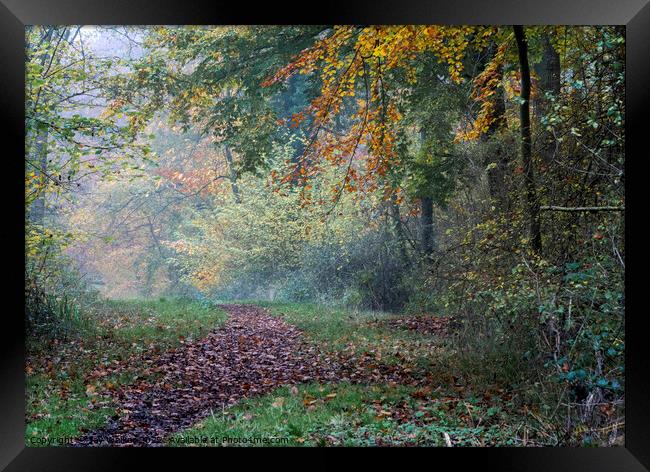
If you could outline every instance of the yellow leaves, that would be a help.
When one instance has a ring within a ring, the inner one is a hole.
[[[504,81],[502,70],[505,59],[505,55],[510,43],[509,38],[500,44],[497,50],[492,58],[481,73],[474,79],[473,86],[472,97],[481,104],[480,110],[475,120],[465,129],[460,130],[455,137],[456,142],[464,140],[472,140],[476,139],[489,130],[490,125],[494,122],[495,118],[493,114],[495,107],[494,101],[497,89],[500,87],[504,87],[506,94],[510,95],[512,91],[512,82],[510,78]],[[496,29],[487,29],[482,32],[480,36],[484,45],[487,45],[487,41],[496,31]]]
[[[284,406],[285,398],[283,397],[278,397],[274,399],[274,401],[271,406],[274,408],[282,408],[283,404]]]

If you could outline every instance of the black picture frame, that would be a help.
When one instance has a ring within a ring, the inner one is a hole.
[[[0,374],[0,470],[116,470],[136,465],[134,458],[145,458],[170,465],[172,450],[95,448],[89,449],[53,448],[26,448],[24,442],[24,345],[23,290],[19,273],[24,270],[24,211],[23,164],[19,158],[24,149],[24,26],[32,24],[168,24],[460,24],[614,24],[626,26],[626,162],[632,156],[633,172],[627,172],[626,193],[633,190],[644,155],[634,155],[644,141],[646,109],[650,96],[650,0],[546,0],[540,3],[533,0],[464,0],[444,2],[415,0],[323,2],[319,4],[270,2],[256,4],[217,1],[127,0],[0,0],[0,109],[6,137],[0,147],[4,155],[2,162],[3,223],[0,227],[4,281],[0,286],[3,292],[2,303]],[[650,347],[642,326],[644,311],[627,309],[626,325],[626,446],[611,448],[552,448],[542,449],[508,448],[419,449],[411,452],[431,466],[444,467],[441,457],[453,461],[455,471],[471,461],[482,470],[579,471],[650,471],[650,376],[648,366]],[[641,196],[626,201],[626,246],[628,253],[635,254],[636,246],[630,247],[632,231],[640,230],[640,223],[630,226],[630,211],[643,210]],[[628,275],[626,286],[627,307],[640,296],[642,277],[632,284]],[[213,452],[183,448],[172,451],[185,462],[190,459]],[[629,272],[642,263],[634,256],[627,258]],[[232,455],[248,461],[252,455],[238,450]],[[220,452],[210,460],[222,461],[224,453]],[[314,459],[309,459],[301,466],[310,467]],[[337,454],[333,454],[331,462],[338,461]],[[318,462],[326,464],[326,456]]]

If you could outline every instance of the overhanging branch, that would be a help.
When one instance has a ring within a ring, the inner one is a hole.
[[[581,207],[573,207],[551,206],[541,206],[540,209],[542,211],[552,211],[575,212],[589,212],[612,211],[626,211],[624,206],[619,207],[615,206],[601,206],[597,207],[593,206]]]

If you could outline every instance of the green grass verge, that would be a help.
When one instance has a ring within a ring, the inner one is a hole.
[[[125,341],[146,344],[153,342],[165,347],[172,347],[178,344],[179,339],[200,337],[224,322],[227,318],[226,313],[221,309],[202,303],[185,299],[163,299],[154,300],[110,300],[102,302],[92,308],[92,312],[102,327],[106,327],[118,338]]]
[[[357,446],[400,445],[446,446],[445,433],[454,446],[513,445],[517,439],[511,427],[506,424],[507,418],[501,406],[471,398],[464,400],[447,398],[435,393],[424,393],[405,386],[371,385],[355,385],[341,383],[333,385],[312,384],[289,388],[283,387],[266,396],[248,399],[222,412],[216,412],[193,427],[169,438],[168,444],[173,446]]]
[[[273,302],[263,301],[254,303],[267,309],[276,316],[281,316],[288,322],[298,327],[309,337],[323,347],[331,351],[341,351],[356,355],[371,353],[384,363],[403,365],[425,369],[432,368],[434,363],[442,361],[451,355],[447,340],[436,336],[421,334],[411,331],[384,327],[374,322],[395,318],[393,314],[376,311],[355,311],[343,308],[330,307],[307,303]]]
[[[26,369],[26,446],[57,445],[57,439],[76,437],[85,430],[102,426],[115,412],[114,406],[102,394],[121,385],[129,384],[143,378],[142,366],[136,363],[118,373],[105,375],[93,375],[115,362],[125,361],[146,351],[161,351],[178,346],[186,340],[202,337],[227,319],[226,313],[218,308],[183,299],[162,299],[158,300],[111,300],[98,303],[84,313],[83,329],[79,329],[73,337],[64,340],[54,339],[28,340],[28,357]]]

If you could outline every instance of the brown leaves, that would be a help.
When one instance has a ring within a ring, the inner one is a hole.
[[[304,406],[308,406],[307,407],[315,405],[318,401],[316,398],[309,396],[305,396],[303,400],[303,402]]]
[[[157,376],[153,383],[142,381],[130,386],[107,392],[118,404],[120,415],[104,428],[87,434],[78,441],[82,444],[100,444],[102,440],[108,443],[115,437],[131,445],[161,444],[170,433],[191,426],[214,411],[218,411],[246,397],[268,394],[281,386],[289,386],[289,395],[294,396],[301,394],[296,384],[304,382],[321,382],[324,386],[315,394],[303,393],[302,404],[307,412],[337,398],[337,394],[324,385],[334,381],[349,381],[357,383],[387,383],[395,388],[398,384],[420,386],[415,395],[430,400],[432,379],[407,363],[386,363],[379,348],[360,353],[356,349],[327,355],[316,345],[302,340],[300,331],[277,317],[268,315],[263,309],[248,305],[228,305],[223,307],[231,315],[227,323],[201,340],[188,340],[178,349],[156,354],[150,351],[134,360],[138,365],[147,364]],[[409,413],[379,403],[374,406],[378,418],[403,418]],[[279,396],[272,399],[271,407],[280,411],[287,405],[288,397]],[[126,369],[129,365],[120,365],[118,369]]]
[[[428,398],[431,394],[432,390],[431,387],[427,386],[422,388],[415,390],[412,394],[413,397],[423,399]]]
[[[378,414],[376,416],[377,419],[381,419],[392,416],[392,414],[390,411],[384,410],[380,410]]]
[[[405,329],[425,334],[447,335],[454,321],[447,317],[432,316],[430,315],[421,315],[419,316],[413,316],[409,317],[378,321],[377,323],[395,329]]]
[[[110,393],[121,408],[122,414],[105,428],[89,433],[79,440],[80,444],[108,442],[115,437],[128,438],[127,444],[136,445],[161,444],[169,433],[190,426],[213,411],[228,406],[247,396],[265,394],[283,385],[291,385],[290,395],[298,395],[299,391],[295,384],[299,382],[330,381],[339,378],[338,364],[332,360],[321,360],[317,347],[301,340],[299,331],[279,318],[270,316],[263,309],[246,305],[229,305],[224,308],[232,315],[226,324],[203,339],[195,341],[187,340],[181,348],[158,354],[150,352],[132,361],[140,365],[145,363],[160,376],[151,384],[141,382]],[[314,408],[317,401],[329,401],[337,395],[331,393],[318,400],[305,396],[304,403],[306,408]],[[280,409],[285,405],[286,397],[275,397],[271,407]],[[121,370],[128,367],[121,364]]]

